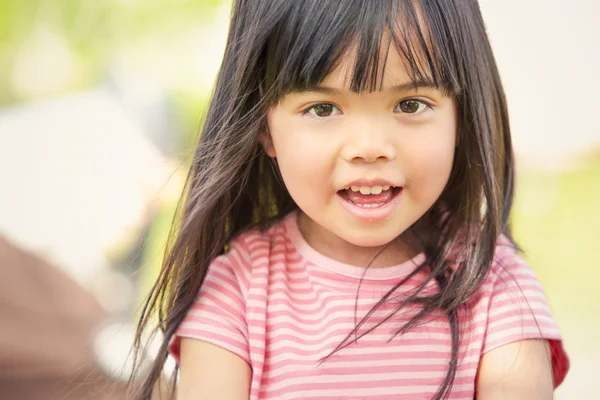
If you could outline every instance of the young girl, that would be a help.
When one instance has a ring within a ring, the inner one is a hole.
[[[236,0],[226,50],[210,108],[191,171],[177,232],[141,319],[140,334],[157,314],[165,339],[159,357],[142,386],[137,398],[149,399],[169,350],[179,364],[178,399],[548,399],[567,374],[568,364],[559,333],[538,280],[518,254],[507,224],[513,198],[514,170],[507,108],[501,83],[476,0]]]

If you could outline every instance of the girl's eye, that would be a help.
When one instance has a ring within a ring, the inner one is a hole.
[[[393,111],[407,114],[416,115],[422,113],[426,108],[430,108],[428,104],[421,100],[413,99],[410,99],[399,102]]]
[[[328,103],[323,103],[312,106],[305,111],[304,114],[309,114],[316,118],[325,118],[334,115],[340,114],[341,112],[338,107]]]

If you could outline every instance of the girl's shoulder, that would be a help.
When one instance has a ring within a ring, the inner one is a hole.
[[[501,235],[498,239],[492,263],[486,281],[495,285],[501,281],[509,278],[514,281],[514,286],[529,281],[539,284],[539,283],[534,271],[525,259],[522,252],[514,242],[505,235]]]
[[[479,323],[485,323],[485,339],[483,345],[482,354],[508,343],[528,339],[545,339],[549,341],[552,359],[555,386],[560,384],[565,377],[569,367],[569,360],[563,345],[561,332],[553,317],[549,302],[543,287],[534,270],[527,262],[518,248],[507,236],[501,236],[498,240],[492,264],[478,291],[474,295],[468,304],[473,307],[471,311],[477,316]]]
[[[522,250],[507,236],[502,233],[497,240],[492,260],[490,265],[486,266],[486,274],[480,285],[478,293],[485,292],[494,287],[498,282],[511,278],[515,286],[524,280],[531,280],[537,282],[537,278],[534,272],[523,256]],[[452,267],[453,269],[458,268],[462,265],[459,261],[464,261],[464,257],[456,255],[453,259],[455,262]],[[462,250],[458,244],[455,250]]]

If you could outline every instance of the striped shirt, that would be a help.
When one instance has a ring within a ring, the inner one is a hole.
[[[402,308],[393,318],[376,327],[396,306],[398,300],[384,303],[359,330],[358,335],[374,327],[371,332],[322,361],[346,338],[348,334],[382,296],[426,259],[423,254],[398,266],[366,269],[338,262],[319,253],[307,244],[297,226],[297,213],[293,212],[266,232],[250,231],[231,242],[229,252],[219,257],[211,264],[197,299],[179,328],[170,346],[171,355],[178,361],[180,337],[196,338],[214,344],[234,353],[246,361],[252,369],[250,399],[431,399],[446,375],[451,353],[451,334],[448,319],[440,313],[429,316],[417,326],[402,335],[393,336],[415,312],[415,307]],[[483,354],[506,343],[531,338],[544,338],[550,340],[556,386],[564,379],[569,366],[558,329],[551,315],[545,295],[534,273],[503,237],[499,243],[491,270],[478,291],[459,312],[460,339],[457,371],[450,399],[473,399],[478,365]],[[426,278],[425,271],[402,284],[402,294],[413,289]],[[436,283],[430,283],[424,292],[439,290]]]

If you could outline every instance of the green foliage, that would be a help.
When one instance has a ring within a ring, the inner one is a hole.
[[[564,319],[565,325],[577,324],[577,322],[596,318],[597,312],[592,305],[597,303],[597,285],[600,280],[600,271],[595,267],[598,263],[598,228],[600,224],[600,158],[600,153],[586,165],[576,169],[557,172],[527,172],[520,174],[517,189],[517,199],[513,216],[515,236],[525,250],[525,257],[531,264],[540,278],[559,322]]]
[[[23,100],[31,100],[16,92],[11,81],[19,54],[31,39],[36,31],[43,30],[54,32],[64,41],[67,48],[76,58],[82,72],[82,76],[75,85],[81,88],[92,85],[100,79],[115,50],[149,36],[170,36],[212,18],[217,7],[222,4],[224,0],[100,0],[2,0],[0,4],[0,106]],[[42,62],[50,64],[56,60],[49,58]],[[69,87],[64,90],[78,89]]]

